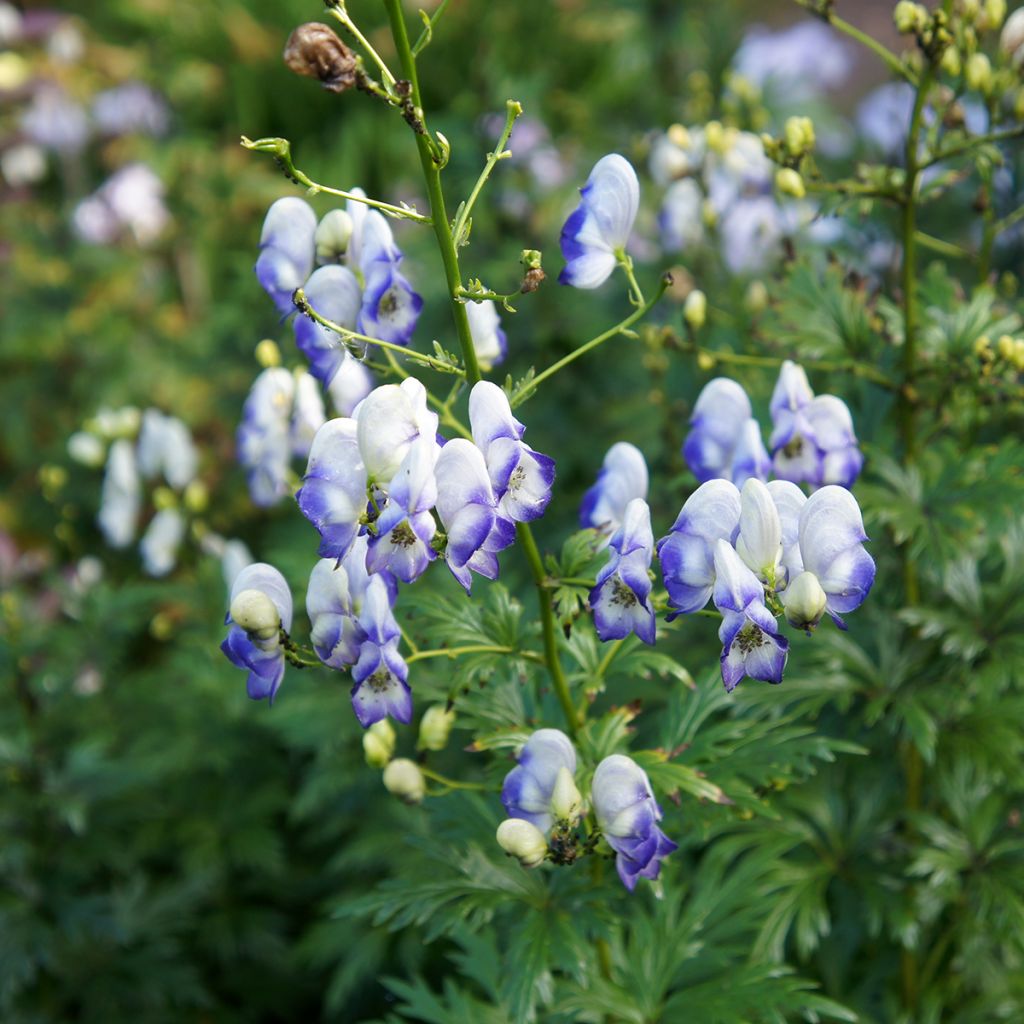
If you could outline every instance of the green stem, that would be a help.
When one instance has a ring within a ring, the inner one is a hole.
[[[946,161],[965,154],[984,145],[1012,140],[1024,136],[1024,125],[1013,128],[994,132],[984,135],[971,138],[946,150],[938,152],[920,166],[919,170],[923,170],[941,162]]]
[[[995,237],[1008,230],[1024,219],[1024,204],[1001,219],[996,221],[994,226],[993,233]]]
[[[417,58],[424,48],[431,42],[433,34],[433,30],[437,22],[443,14],[448,5],[451,0],[442,0],[433,14],[427,18],[424,12],[421,9],[420,13],[424,20],[424,27],[419,37],[412,48],[412,55]]]
[[[420,771],[425,777],[442,785],[450,789],[480,791],[496,791],[497,787],[492,786],[482,783],[466,782],[449,778],[420,764]]]
[[[456,246],[466,244],[463,235],[475,202],[494,168],[499,161],[511,156],[511,152],[504,149],[513,129],[516,119],[522,114],[523,108],[519,102],[509,99],[506,103],[506,122],[497,144],[492,152],[488,154],[485,165],[468,198],[461,206],[458,212],[452,229],[452,233]]]
[[[435,148],[427,132],[415,60],[410,45],[401,0],[385,0],[394,41],[404,75],[410,83],[412,102],[423,125],[423,133],[416,132],[416,143],[428,194],[432,222],[445,273],[452,315],[462,351],[467,382],[472,386],[480,380],[481,376],[465,307],[457,298],[458,291],[462,286],[457,254],[449,224],[440,178],[440,172],[435,160]]]
[[[625,642],[625,638],[614,641],[610,646],[598,666],[596,673],[597,677],[603,680],[612,662],[621,649]]]
[[[622,248],[615,252],[618,263],[627,279],[630,302],[637,307],[643,307],[645,303],[643,292],[635,276],[632,259]]]
[[[580,346],[527,382],[510,397],[510,404],[514,408],[530,397],[537,386],[566,367],[579,358],[611,338],[625,331],[633,324],[647,315],[660,299],[671,282],[669,276],[664,274],[654,297],[616,325]]]
[[[972,254],[958,245],[930,235],[917,229],[915,236],[918,244],[940,254],[953,259],[973,259]]]
[[[547,578],[538,547],[528,524],[520,522],[516,525],[517,534],[524,551],[536,586],[541,616],[545,659],[557,697],[562,708],[570,735],[575,737],[579,724],[579,718],[574,707],[567,680],[561,663],[557,644],[555,619],[550,591],[545,585]]]
[[[454,659],[464,654],[479,653],[517,653],[514,647],[495,645],[481,644],[477,645],[469,645],[458,647],[416,651],[405,659],[408,665],[420,660],[444,657]]]
[[[363,50],[369,55],[380,71],[383,78],[389,89],[393,90],[395,83],[395,77],[386,64],[349,16],[345,6],[344,0],[328,0],[328,12],[349,31]]]

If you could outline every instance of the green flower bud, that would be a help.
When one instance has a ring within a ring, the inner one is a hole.
[[[265,339],[258,343],[255,350],[255,357],[260,366],[264,368],[276,367],[281,365],[281,354],[278,346],[273,340]]]
[[[928,11],[923,5],[905,0],[900,0],[893,11],[893,19],[898,31],[905,34],[922,32],[928,24],[929,18]]]
[[[959,50],[954,46],[950,46],[944,50],[940,59],[940,66],[945,73],[954,77],[960,74],[962,67],[962,63]]]
[[[781,598],[788,622],[796,628],[804,630],[811,630],[817,625],[825,611],[827,597],[816,576],[808,571],[803,571],[782,591]]]
[[[993,79],[990,61],[985,54],[978,52],[969,57],[964,68],[964,77],[969,88],[985,93],[991,89]]]
[[[205,484],[200,480],[194,479],[187,485],[183,494],[183,504],[188,511],[194,514],[201,514],[208,508],[209,493]]]
[[[983,15],[986,29],[990,31],[995,31],[1003,24],[1007,11],[1007,7],[1006,0],[986,0],[983,10]]]
[[[400,758],[391,761],[383,771],[383,782],[388,791],[408,804],[419,804],[425,795],[426,787],[424,776],[416,763],[406,758]]]
[[[281,620],[277,609],[270,597],[262,591],[253,589],[242,590],[235,596],[230,605],[230,615],[232,620],[249,634],[259,640],[266,641],[273,639],[280,630]]]
[[[1011,361],[1015,369],[1019,371],[1024,371],[1024,339],[1017,338],[1014,342],[1013,353],[1011,357]]]
[[[796,170],[789,168],[784,168],[777,171],[775,178],[776,187],[780,193],[797,198],[803,198],[806,194],[806,189],[802,177]]]
[[[1003,334],[997,341],[997,353],[1000,358],[1008,361],[1012,359],[1014,351],[1014,340],[1011,336]]]
[[[504,820],[499,826],[496,833],[497,842],[506,853],[517,858],[524,867],[533,868],[541,864],[546,857],[548,850],[547,842],[543,833],[534,825],[526,820],[513,818]]]
[[[441,705],[433,705],[426,711],[421,719],[417,747],[421,749],[440,751],[444,749],[447,744],[451,730],[455,721],[454,711],[447,710]]]
[[[393,754],[396,742],[396,735],[389,719],[384,718],[370,726],[363,734],[362,741],[365,759],[369,766],[382,769],[387,766]]]
[[[582,797],[568,768],[563,765],[559,770],[557,774],[550,805],[552,814],[559,821],[567,821],[574,825],[578,822],[582,814]]]
[[[686,323],[694,330],[698,330],[706,323],[707,303],[705,294],[700,289],[693,289],[687,296],[684,303],[683,316]]]
[[[68,440],[68,452],[73,461],[91,468],[96,468],[102,465],[106,456],[106,448],[102,441],[93,434],[83,431],[79,431],[72,434]]]
[[[753,280],[747,288],[744,300],[745,308],[752,314],[756,314],[761,312],[768,306],[769,300],[769,296],[767,288],[763,282],[759,280]]]
[[[787,119],[784,128],[784,137],[787,149],[794,156],[799,156],[813,149],[816,141],[816,136],[812,120],[805,116],[794,116]]]
[[[320,221],[315,232],[316,259],[322,264],[339,262],[346,252],[353,230],[352,218],[344,209],[336,208],[327,213]]]

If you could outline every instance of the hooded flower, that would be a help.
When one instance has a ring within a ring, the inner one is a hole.
[[[782,556],[782,527],[779,513],[768,487],[759,480],[750,479],[743,486],[741,493],[741,508],[738,534],[735,541],[735,548],[741,559],[762,583],[774,588],[778,578],[778,571]]]
[[[702,609],[712,596],[715,580],[715,544],[722,538],[731,545],[739,528],[741,506],[740,493],[728,480],[710,480],[697,489],[685,502],[670,533],[658,542],[657,549],[665,584],[670,600],[670,620],[683,613],[691,613]]]
[[[585,494],[580,508],[580,525],[585,528],[591,527],[608,534],[614,533],[621,525],[627,505],[635,498],[646,499],[648,488],[648,469],[643,455],[638,448],[627,442],[618,442],[611,447],[606,454],[596,482]]]
[[[144,569],[150,576],[161,577],[170,572],[176,564],[177,554],[185,532],[185,519],[177,509],[170,508],[157,511],[146,530],[140,542],[140,550]]]
[[[771,463],[760,436],[760,430],[752,415],[750,400],[742,387],[729,378],[715,378],[704,387],[698,397],[690,420],[691,430],[684,443],[683,455],[694,474],[702,483],[715,478],[726,478],[739,487],[749,478],[766,479]]]
[[[263,370],[256,379],[244,404],[242,420],[237,430],[236,443],[239,461],[246,471],[250,494],[255,505],[266,507],[274,504],[288,492],[288,474],[292,451],[290,420],[295,393],[295,380],[290,372],[280,367],[273,367]]]
[[[196,476],[198,457],[189,428],[179,419],[165,415],[157,409],[151,408],[143,412],[136,452],[140,474],[147,480],[161,474],[169,485],[176,490],[183,490]]]
[[[370,483],[385,489],[399,469],[413,444],[421,437],[437,438],[438,416],[427,408],[426,389],[416,378],[407,378],[399,385],[390,384],[377,387],[354,411],[353,416],[357,426],[356,434],[360,451]]]
[[[238,574],[231,589],[230,610],[225,622],[232,628],[220,648],[233,664],[248,671],[247,686],[248,697],[256,700],[267,698],[272,704],[283,677],[285,666],[284,648],[281,644],[280,631],[290,632],[292,621],[292,597],[286,581],[279,571],[266,563],[253,563]]]
[[[684,178],[671,184],[664,197],[658,220],[663,248],[669,253],[685,252],[696,248],[703,244],[705,236],[703,217],[704,196],[698,184],[691,178]]]
[[[622,525],[610,541],[611,558],[599,573],[590,597],[597,633],[601,640],[621,639],[633,632],[648,645],[655,642],[655,614],[650,602],[651,581],[648,574],[653,554],[653,536],[648,505],[642,498],[635,498],[626,508]]]
[[[646,773],[629,757],[617,754],[602,759],[595,772],[591,792],[598,825],[608,843],[616,853],[616,866],[621,882],[632,892],[638,878],[657,879],[660,872],[660,862],[678,847],[665,836],[658,824],[663,815],[656,802]]]
[[[314,239],[317,226],[317,218],[311,206],[303,200],[296,197],[284,197],[272,204],[265,217],[260,240],[260,254],[254,269],[260,284],[272,299],[283,317],[294,311],[292,295],[296,288],[303,286],[313,269],[315,252]]]
[[[627,243],[639,208],[639,183],[634,169],[625,158],[617,154],[610,154],[598,161],[581,191],[581,202],[565,223],[560,240],[563,255],[567,263],[559,278],[561,283],[584,289],[598,288],[611,275]]]
[[[355,330],[361,302],[360,288],[352,272],[346,268],[333,264],[315,269],[303,288],[307,304],[322,317],[349,330]],[[336,333],[306,315],[299,315],[294,322],[295,345],[309,360],[311,373],[325,385],[330,385],[336,376],[349,362],[360,365],[348,350]]]
[[[570,739],[557,729],[541,729],[532,734],[518,756],[518,765],[507,774],[502,789],[501,800],[509,817],[528,821],[546,834],[551,830],[555,819],[552,803],[559,777],[565,771],[571,778],[576,772],[576,754]]]
[[[316,433],[326,420],[323,400],[319,384],[311,374],[299,371],[295,375],[295,391],[290,426],[291,451],[296,456],[307,457]]]
[[[465,306],[474,348],[480,368],[485,372],[504,361],[507,353],[507,337],[501,326],[501,320],[493,300],[485,300],[480,302],[468,301]]]
[[[398,650],[400,631],[391,609],[391,598],[386,578],[380,574],[372,574],[367,584],[362,608],[357,621],[363,637],[359,647],[357,660],[351,671],[354,683],[351,693],[352,705],[359,723],[366,728],[389,715],[405,725],[411,721],[413,708],[410,688],[407,683],[408,669]]]
[[[423,304],[422,299],[398,270],[403,257],[395,243],[390,227],[384,217],[376,211],[369,210],[362,221],[358,243],[360,268],[364,279],[364,288],[357,323],[360,333],[394,344],[407,345],[411,339]]]
[[[102,489],[101,506],[98,515],[98,524],[108,544],[115,548],[126,548],[135,537],[141,502],[141,486],[134,448],[127,439],[119,439],[110,446]]]
[[[513,522],[528,522],[540,517],[550,501],[555,472],[554,462],[550,457],[536,452],[522,440],[526,428],[512,414],[508,398],[502,389],[489,381],[479,381],[472,389],[469,401],[469,414],[474,442],[483,454],[494,492],[499,502],[499,513]]]
[[[715,567],[714,602],[724,618],[718,633],[724,647],[720,658],[723,683],[729,693],[745,676],[773,683],[781,683],[788,652],[788,641],[779,635],[776,619],[764,604],[764,588],[750,569],[744,564],[733,547],[721,539],[716,542],[714,555]]]

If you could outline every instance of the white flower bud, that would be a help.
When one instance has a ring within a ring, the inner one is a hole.
[[[80,464],[93,468],[97,468],[102,465],[106,456],[106,448],[102,441],[93,434],[82,431],[73,433],[69,438],[67,447],[70,457]]]
[[[524,867],[533,868],[541,864],[545,859],[548,849],[544,834],[533,824],[523,819],[511,818],[503,821],[499,826],[496,833],[497,842],[506,853],[517,858]]]
[[[400,758],[391,761],[383,771],[383,782],[387,790],[405,802],[411,804],[417,804],[422,801],[426,790],[425,779],[418,765],[414,762],[406,758]]]
[[[254,589],[246,589],[237,594],[230,603],[230,618],[249,634],[260,640],[265,641],[273,639],[281,628],[281,619],[275,604],[267,594],[262,591]]]
[[[1019,66],[1024,60],[1024,6],[1014,11],[1005,22],[1000,36],[999,47],[1015,66]]]
[[[789,168],[784,168],[777,171],[775,178],[775,183],[780,193],[797,198],[803,198],[806,194],[806,189],[802,177],[796,170]]]
[[[817,625],[825,611],[827,597],[815,574],[805,570],[793,580],[781,594],[781,598],[788,622],[796,628],[806,630],[811,629]]]
[[[550,805],[552,814],[556,820],[564,820],[574,825],[579,820],[582,814],[582,797],[575,783],[572,773],[564,765],[559,768],[556,778]]]
[[[369,766],[377,768],[386,768],[393,754],[396,742],[396,737],[394,729],[389,719],[384,718],[370,726],[363,734],[362,741],[366,761]]]
[[[338,262],[346,251],[353,232],[353,220],[345,210],[338,208],[327,213],[319,223],[315,232],[316,259],[322,264]]]
[[[700,289],[694,289],[688,294],[684,304],[683,315],[687,324],[695,330],[699,330],[706,322],[707,302],[705,294]]]
[[[443,750],[447,744],[455,719],[454,711],[447,710],[441,705],[434,705],[427,709],[421,720],[417,745],[419,749],[435,751]]]

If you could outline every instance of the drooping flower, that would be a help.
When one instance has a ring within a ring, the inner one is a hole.
[[[715,478],[725,478],[740,486],[750,477],[765,479],[771,466],[770,458],[764,448],[757,422],[753,419],[750,401],[744,389],[736,382],[728,378],[715,378],[705,385],[697,399],[690,421],[691,429],[684,442],[683,455],[697,479],[703,483]]]
[[[546,728],[534,731],[518,755],[518,765],[507,774],[502,789],[501,800],[509,817],[528,821],[546,835],[551,829],[556,818],[551,805],[559,779],[566,771],[571,779],[576,770],[576,754],[572,743],[564,733],[555,729]]]
[[[472,389],[469,401],[469,416],[474,442],[483,454],[501,515],[514,522],[528,522],[540,517],[550,501],[555,472],[554,460],[535,451],[522,440],[526,427],[513,416],[506,393],[492,382],[480,381]]]
[[[260,252],[255,269],[260,284],[272,299],[283,317],[294,311],[292,295],[296,288],[303,286],[313,270],[315,248],[314,241],[317,219],[312,207],[303,200],[296,197],[284,197],[273,203],[267,212],[262,229],[260,241]]]
[[[360,267],[364,280],[364,287],[357,325],[360,333],[394,344],[407,345],[411,339],[423,304],[422,299],[398,269],[403,257],[394,240],[390,227],[384,217],[376,211],[370,209],[363,219],[358,243]]]
[[[127,439],[122,438],[113,442],[109,449],[101,496],[101,504],[97,519],[98,524],[108,544],[115,548],[125,548],[134,540],[141,504],[141,486],[134,448]]]
[[[185,527],[185,519],[177,509],[169,508],[157,511],[147,528],[140,542],[139,550],[146,573],[155,577],[164,576],[172,570],[176,563],[178,550],[184,537]]]
[[[177,490],[182,490],[193,480],[196,474],[198,455],[188,428],[180,419],[166,415],[154,408],[149,408],[143,413],[136,451],[140,473],[146,480],[162,474],[168,484]]]
[[[634,498],[646,499],[648,488],[648,469],[643,455],[638,448],[627,442],[618,442],[611,447],[606,454],[596,482],[585,494],[580,508],[580,526],[591,527],[610,535],[621,526],[626,507]]]
[[[398,650],[400,631],[391,609],[391,599],[385,576],[373,573],[369,579],[358,621],[363,637],[352,673],[354,683],[351,694],[352,706],[361,725],[365,728],[387,716],[405,724],[411,721],[413,709],[411,691],[407,683],[408,669]]]
[[[511,545],[516,537],[514,523],[500,513],[482,451],[468,439],[456,438],[447,442],[442,448],[435,467],[438,495],[436,509],[447,534],[445,558],[451,572],[469,593],[471,586],[471,570],[494,580],[498,574],[497,553]]]
[[[718,633],[723,646],[720,662],[723,682],[730,693],[745,676],[772,683],[781,683],[788,653],[788,641],[779,635],[777,620],[764,604],[764,587],[728,542],[720,539],[716,542],[714,555],[715,567],[714,602],[724,617]]]
[[[657,879],[660,872],[660,862],[678,847],[661,830],[658,824],[662,817],[646,774],[631,758],[617,754],[604,758],[596,769],[592,785],[592,800],[599,828],[616,855],[616,867],[621,880],[628,890],[633,891],[638,878]]]
[[[320,316],[349,330],[355,330],[361,302],[360,288],[352,272],[346,268],[332,264],[316,269],[305,284],[303,289],[307,302]],[[359,365],[337,334],[308,316],[300,315],[293,321],[296,346],[309,360],[311,373],[326,385],[330,385],[336,376],[349,364]]]
[[[850,491],[840,486],[828,485],[813,493],[801,509],[799,525],[799,546],[805,572],[814,574],[827,599],[825,609],[840,628],[846,628],[841,616],[856,609],[863,603],[873,584],[876,570],[874,561],[864,549],[863,542],[867,539],[859,506]]]
[[[505,331],[501,327],[501,321],[494,302],[490,299],[479,302],[468,301],[465,306],[475,351],[480,368],[485,372],[504,361],[507,353],[507,339]]]
[[[367,480],[366,471],[356,437],[356,421],[349,418],[327,420],[314,437],[302,486],[296,495],[299,510],[321,533],[320,557],[339,559],[344,557],[354,542],[360,530],[360,519],[367,511]]]
[[[243,407],[242,420],[237,430],[236,443],[239,461],[246,471],[251,498],[256,505],[266,507],[274,504],[288,492],[288,472],[292,451],[290,432],[290,418],[295,392],[295,382],[291,373],[281,367],[271,367],[262,371],[255,380]]]
[[[561,283],[584,289],[598,288],[611,275],[627,243],[639,208],[639,184],[635,171],[629,162],[619,154],[609,154],[597,162],[581,192],[581,202],[567,220],[562,230],[560,242],[563,255],[567,262],[559,277]]]
[[[715,479],[702,484],[685,502],[669,534],[658,542],[657,551],[670,601],[670,620],[681,614],[695,612],[704,607],[712,596],[715,582],[715,545],[720,539],[732,544],[739,527],[741,504],[739,490],[728,480]]]
[[[647,644],[654,644],[656,627],[654,610],[650,602],[651,581],[648,572],[652,559],[654,542],[648,505],[642,498],[635,498],[627,505],[622,525],[609,542],[611,557],[599,573],[589,598],[598,635],[602,641],[625,638],[631,631]]]
[[[255,563],[240,571],[231,589],[230,608],[226,622],[232,628],[220,648],[233,664],[248,671],[247,692],[250,698],[256,700],[267,698],[272,704],[284,675],[285,653],[280,638],[280,630],[290,631],[292,623],[292,597],[286,581],[279,571],[266,563]]]

